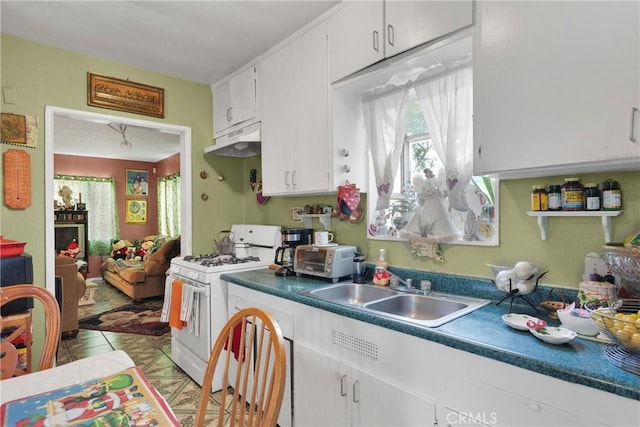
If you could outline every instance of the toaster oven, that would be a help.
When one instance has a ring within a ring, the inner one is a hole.
[[[353,260],[357,250],[356,246],[344,245],[332,245],[328,246],[308,245],[301,245],[296,247],[294,262],[294,270],[297,275],[308,275],[332,280],[335,284],[342,278],[348,277],[353,274]]]

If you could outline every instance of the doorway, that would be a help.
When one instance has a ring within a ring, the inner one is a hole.
[[[70,118],[81,121],[105,123],[119,123],[125,125],[151,129],[161,132],[176,134],[179,138],[180,150],[180,175],[186,178],[181,180],[180,192],[181,196],[181,253],[190,253],[192,245],[192,231],[191,220],[192,214],[191,163],[191,129],[188,127],[163,123],[69,109],[47,105],[45,109],[45,190],[45,224],[45,250],[46,288],[55,293],[55,279],[54,256],[55,252],[54,231],[54,203],[53,194],[49,189],[53,188],[55,140],[55,119]]]

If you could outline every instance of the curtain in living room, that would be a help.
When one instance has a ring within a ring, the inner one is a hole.
[[[54,199],[57,203],[61,202],[61,189],[66,186],[72,191],[71,196],[73,207],[80,203],[84,203],[88,212],[88,228],[89,250],[90,254],[101,254],[97,250],[98,246],[106,245],[107,250],[111,252],[111,240],[118,237],[118,223],[116,203],[116,195],[115,180],[111,178],[76,176],[54,175]]]
[[[172,238],[176,237],[180,235],[180,174],[176,174],[158,178],[157,193],[158,191],[158,224],[159,234],[165,236]]]

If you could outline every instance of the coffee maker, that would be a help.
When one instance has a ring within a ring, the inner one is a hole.
[[[313,229],[309,228],[293,228],[289,229],[281,229],[282,245],[276,249],[274,263],[279,266],[274,273],[279,276],[290,276],[295,275],[293,268],[294,264],[295,250],[297,246],[305,244],[313,244]]]

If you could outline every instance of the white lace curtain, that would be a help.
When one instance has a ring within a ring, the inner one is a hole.
[[[378,195],[376,210],[388,209],[395,176],[399,167],[405,133],[405,111],[407,106],[409,90],[415,90],[421,110],[430,131],[430,135],[438,156],[444,166],[445,174],[443,183],[436,177],[427,176],[419,182],[424,193],[417,213],[418,217],[409,224],[415,229],[407,230],[409,235],[431,242],[449,241],[456,237],[448,213],[448,206],[461,211],[468,210],[464,192],[472,176],[472,64],[471,57],[432,67],[422,73],[414,80],[400,86],[391,84],[365,92],[363,99],[364,119],[373,166]]]
[[[468,185],[473,174],[473,137],[472,114],[473,108],[472,75],[472,66],[471,57],[459,61],[436,65],[418,76],[414,84],[420,107],[426,122],[429,127],[431,139],[437,154],[445,168],[446,180],[446,190],[448,194],[450,207],[459,211],[468,211],[468,206],[464,192]]]
[[[75,205],[81,195],[82,203],[84,203],[88,212],[88,236],[90,247],[94,246],[97,242],[104,243],[110,249],[112,239],[116,238],[118,233],[118,222],[116,206],[116,195],[115,182],[113,178],[55,175],[54,179],[53,198],[57,201],[61,200],[60,190],[66,185],[72,192],[71,197]]]
[[[181,216],[180,209],[180,175],[171,175],[158,178],[157,192],[158,208],[158,222],[159,234],[165,236],[173,238],[180,235],[180,220]]]
[[[372,159],[378,198],[376,204],[376,210],[382,210],[388,208],[395,178],[400,163],[405,133],[405,113],[409,90],[407,85],[400,87],[393,85],[388,85],[382,88],[378,88],[365,92],[363,99],[363,106],[364,122],[369,143],[369,148]]]

